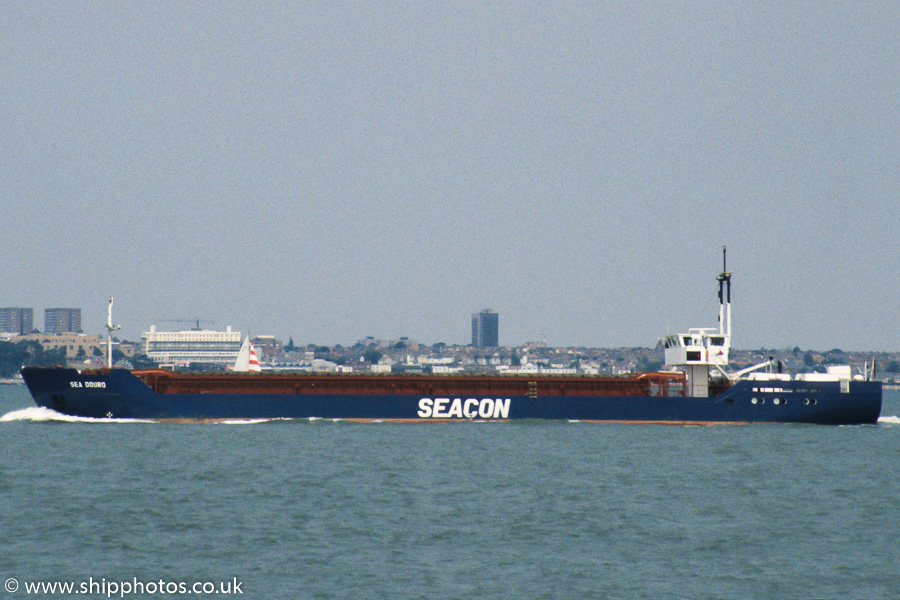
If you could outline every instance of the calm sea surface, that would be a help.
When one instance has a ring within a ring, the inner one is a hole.
[[[775,425],[697,427],[558,423],[357,424],[319,421],[276,421],[251,424],[174,424],[53,420],[32,405],[25,386],[0,386],[0,583],[0,598],[260,598],[265,599],[356,598],[900,598],[900,393],[886,390],[882,421],[876,426],[842,427]],[[156,586],[203,583],[235,585],[242,594],[134,593],[99,588],[100,582],[156,582]],[[26,594],[26,582],[95,582],[98,587],[81,594]]]

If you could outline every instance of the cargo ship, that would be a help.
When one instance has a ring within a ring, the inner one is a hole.
[[[678,424],[806,423],[839,425],[876,424],[881,411],[882,383],[872,380],[872,372],[853,374],[849,366],[830,367],[826,373],[784,374],[772,360],[733,373],[728,367],[731,342],[731,277],[723,251],[723,271],[718,276],[719,322],[717,328],[698,328],[662,338],[668,371],[613,376],[571,375],[420,375],[275,373],[257,370],[200,373],[114,368],[81,371],[70,368],[23,367],[23,378],[36,404],[65,414],[84,417],[138,419],[165,421],[215,421],[269,419],[334,419],[354,421],[424,422],[544,420]],[[110,307],[108,327],[113,330]]]

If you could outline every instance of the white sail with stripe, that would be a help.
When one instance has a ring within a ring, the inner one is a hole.
[[[253,344],[250,342],[248,334],[243,342],[234,365],[231,370],[235,372],[260,372],[261,368]]]

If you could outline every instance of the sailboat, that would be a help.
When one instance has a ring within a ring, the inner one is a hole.
[[[234,365],[230,370],[234,372],[261,372],[259,361],[254,347],[247,335],[243,342]]]

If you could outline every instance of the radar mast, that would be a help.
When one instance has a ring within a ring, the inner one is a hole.
[[[719,334],[730,338],[731,334],[731,273],[727,271],[727,247],[723,245],[723,269],[717,278],[719,285],[718,297],[720,305],[719,310]]]
[[[108,331],[107,348],[107,367],[111,369],[112,367],[112,345],[113,347],[112,334],[113,332],[122,328],[118,325],[113,325],[112,320],[113,297],[111,295],[108,299],[108,315],[106,327]]]

